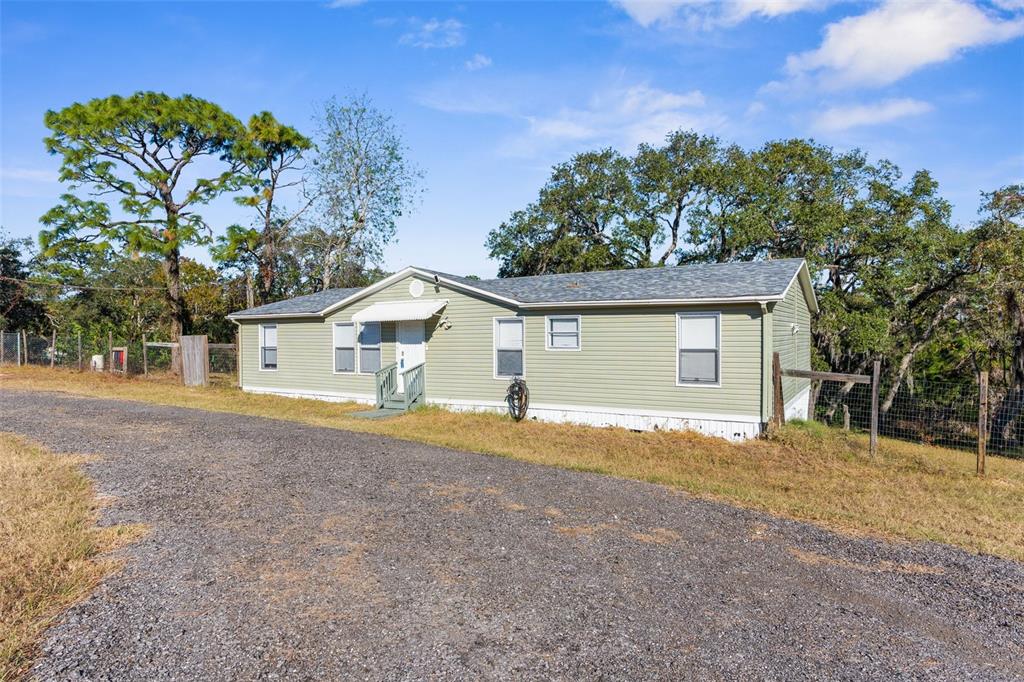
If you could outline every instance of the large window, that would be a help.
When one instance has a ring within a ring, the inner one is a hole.
[[[581,350],[580,316],[548,316],[546,320],[546,349],[551,350]]]
[[[495,376],[499,378],[508,378],[524,375],[524,320],[520,318],[495,318],[494,337],[495,363]]]
[[[335,323],[333,329],[334,361],[334,372],[339,373],[355,372],[355,336],[354,323]]]
[[[260,368],[263,370],[273,370],[277,369],[277,324],[264,324],[260,326]]]
[[[359,335],[359,371],[363,373],[374,373],[381,369],[381,327],[379,322],[369,322],[361,325]]]
[[[718,385],[720,381],[720,315],[716,313],[685,313],[677,316],[678,369],[678,380],[679,384]]]

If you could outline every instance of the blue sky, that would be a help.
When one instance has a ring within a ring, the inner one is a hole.
[[[863,148],[872,159],[888,158],[909,174],[922,167],[932,171],[962,224],[975,219],[979,192],[1024,179],[1024,0],[845,2],[822,0],[739,0],[726,4],[703,2],[420,3],[342,2],[43,3],[2,1],[0,63],[0,225],[16,236],[36,236],[39,216],[58,201],[57,162],[42,147],[44,111],[95,97],[149,90],[206,97],[243,119],[263,109],[308,133],[314,105],[332,95],[365,92],[402,128],[413,161],[425,172],[423,200],[399,224],[398,241],[385,252],[388,269],[416,264],[459,273],[493,275],[497,268],[482,245],[488,231],[534,198],[552,165],[576,152],[610,145],[628,153],[640,142],[657,142],[672,128],[691,128],[752,148],[777,137],[810,137],[840,149]],[[215,231],[249,216],[226,198],[203,211]]]

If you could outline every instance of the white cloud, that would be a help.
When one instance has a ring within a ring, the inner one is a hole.
[[[44,183],[56,183],[59,181],[57,172],[48,170],[21,168],[2,168],[0,171],[0,178],[11,181],[33,182]]]
[[[887,123],[907,117],[921,115],[932,111],[932,105],[926,102],[909,98],[887,100],[871,104],[848,106],[838,106],[829,108],[819,114],[814,121],[815,129],[825,132],[838,132],[857,127],[876,125]]]
[[[846,18],[826,26],[824,40],[818,49],[790,56],[786,63],[786,72],[795,79],[815,75],[823,86],[832,89],[853,86],[879,86],[894,82],[925,66],[949,60],[969,48],[1006,41],[1024,34],[1024,18],[1003,19],[963,0],[933,0],[927,3],[911,2],[907,0],[888,0],[881,5],[861,15]]]
[[[465,69],[471,71],[475,71],[489,67],[493,63],[490,57],[480,53],[475,53],[470,59],[465,62]]]
[[[412,30],[400,36],[399,43],[427,49],[434,48],[451,48],[461,46],[465,41],[464,31],[465,27],[460,21],[452,18],[441,20],[434,18],[425,21],[414,18],[409,20]]]
[[[753,17],[772,18],[801,11],[821,9],[835,0],[729,0],[722,2],[715,0],[612,0],[613,4],[620,8],[637,23],[646,28],[658,25],[668,28],[676,28],[682,25],[694,28],[708,29],[735,25]]]
[[[503,146],[505,152],[517,155],[531,155],[538,150],[565,143],[579,144],[610,145],[630,150],[639,143],[660,143],[668,132],[678,129],[691,129],[706,131],[724,125],[724,117],[705,111],[705,96],[698,90],[680,93],[663,90],[642,84],[624,88],[612,88],[595,93],[584,107],[564,107],[552,114],[526,115],[529,129]]]
[[[658,23],[667,21],[675,17],[678,10],[685,5],[690,4],[685,0],[613,0],[613,4],[619,7],[636,22],[645,28]]]

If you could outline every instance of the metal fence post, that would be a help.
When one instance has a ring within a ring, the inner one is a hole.
[[[879,418],[880,367],[880,360],[875,360],[873,364],[873,368],[871,390],[871,410],[870,433],[870,453],[873,457],[877,455],[877,449]]]
[[[113,354],[112,335],[112,331],[108,331],[108,367],[107,369],[108,373],[113,373]]]
[[[56,349],[56,331],[54,328],[51,333],[50,366],[51,369],[54,368],[55,363]]]
[[[147,339],[146,334],[142,334],[142,350],[143,368],[143,372],[144,376],[148,376],[148,364],[147,343]]]
[[[78,371],[81,372],[82,370],[82,348],[81,333],[80,329],[77,333],[77,349]]]
[[[20,367],[22,363],[21,362],[21,337],[20,333],[16,331],[15,333],[16,341],[16,348],[15,346],[16,354],[16,365]]]
[[[22,335],[22,346],[24,354],[24,364],[27,366],[29,363],[29,347],[27,335],[27,331],[23,329],[21,333]]]
[[[4,364],[5,358],[5,347],[4,334],[3,330],[0,330],[0,365]]]
[[[978,425],[977,464],[977,475],[985,475],[985,463],[988,434],[988,371],[982,371],[979,375],[979,402]]]

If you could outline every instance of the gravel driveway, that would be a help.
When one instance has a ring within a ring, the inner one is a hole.
[[[246,679],[257,678],[432,679],[929,678],[1021,679],[1024,673],[1024,565],[930,544],[903,545],[841,536],[811,526],[693,498],[658,486],[560,470],[386,438],[278,421],[127,402],[0,390],[0,429],[25,434],[59,451],[102,455],[87,471],[115,501],[103,520],[150,524],[151,535],[124,551],[127,565],[51,630],[35,674],[42,679]]]

